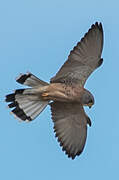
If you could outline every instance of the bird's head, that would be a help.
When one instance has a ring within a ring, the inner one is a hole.
[[[84,106],[88,106],[90,109],[94,103],[94,97],[93,96],[88,90],[84,89],[83,96],[82,94],[81,102]]]

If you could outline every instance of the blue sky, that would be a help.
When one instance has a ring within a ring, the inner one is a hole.
[[[0,179],[5,180],[11,179],[14,180],[37,180],[42,179],[44,180],[55,179],[59,180],[64,179],[73,180],[71,179],[95,180],[106,179],[110,180],[119,178],[119,117],[118,102],[119,98],[118,94],[119,90],[119,44],[118,46],[119,38],[119,2],[115,0],[102,0],[98,1],[94,0],[87,1],[71,0],[52,0],[48,1],[34,0],[6,0],[0,2],[0,77],[1,86],[0,90],[1,108],[0,133]],[[14,81],[21,71],[22,73],[29,71],[47,82],[57,71],[67,58],[70,51],[87,31],[93,22],[94,23],[97,21],[102,22],[104,30],[104,47],[102,57],[105,59],[103,65],[93,73],[88,80],[85,87],[89,89],[94,94],[95,100],[95,105],[89,110],[85,108],[92,121],[92,127],[88,129],[88,135],[86,145],[83,153],[73,161],[65,156],[55,138],[53,131],[53,125],[50,114],[49,106],[37,119],[30,123],[20,123],[10,115],[8,110],[4,101],[4,96],[13,90],[22,87]]]

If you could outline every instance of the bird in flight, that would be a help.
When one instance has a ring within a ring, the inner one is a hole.
[[[80,155],[84,148],[86,140],[87,134],[87,125],[91,126],[91,121],[90,119],[84,110],[84,106],[88,106],[90,108],[94,103],[94,98],[92,94],[88,90],[84,88],[85,82],[92,72],[102,64],[103,60],[101,57],[103,46],[103,29],[101,23],[95,22],[81,40],[77,44],[70,53],[67,60],[53,78],[51,78],[50,83],[45,82],[41,80],[35,76],[31,73],[22,74],[15,80],[19,83],[30,87],[28,88],[15,90],[15,92],[6,96],[6,102],[9,103],[7,107],[12,108],[12,112],[14,116],[23,121],[31,121],[37,117],[44,109],[49,104],[51,108],[51,113],[54,124],[54,131],[62,149],[67,155],[73,159],[77,156]]]

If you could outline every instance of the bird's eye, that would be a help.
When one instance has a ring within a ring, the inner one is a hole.
[[[93,102],[92,98],[89,102],[89,103],[93,103]]]

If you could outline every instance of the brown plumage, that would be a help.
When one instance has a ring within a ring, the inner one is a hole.
[[[55,76],[51,80],[49,84],[39,79],[31,73],[21,74],[16,80],[17,82],[32,87],[27,89],[21,89],[17,90],[12,94],[6,95],[6,102],[10,102],[9,108],[13,108],[12,112],[14,116],[24,121],[31,121],[39,115],[48,104],[51,106],[52,118],[54,125],[54,130],[59,141],[63,151],[70,157],[73,159],[77,156],[83,151],[86,140],[87,132],[87,124],[91,125],[91,120],[86,114],[84,110],[83,106],[87,106],[91,107],[94,103],[94,97],[89,91],[84,88],[84,84],[91,73],[102,64],[103,60],[101,57],[103,46],[103,29],[101,23],[97,23],[93,24],[89,30],[81,40],[74,48],[70,53],[67,60]]]

